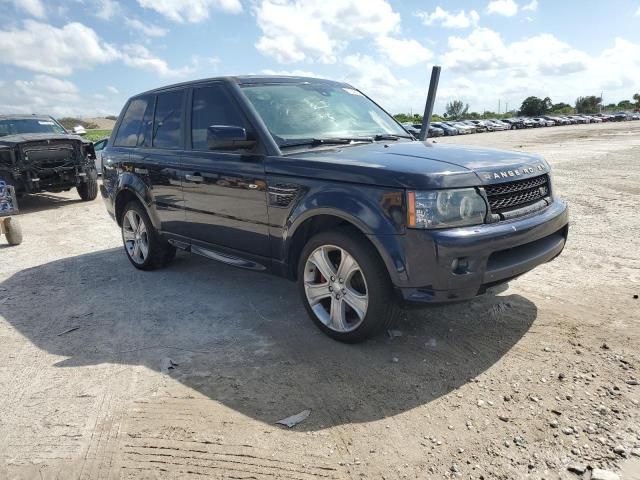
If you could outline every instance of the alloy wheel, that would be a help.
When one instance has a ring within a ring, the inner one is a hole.
[[[350,332],[358,328],[365,318],[369,302],[368,290],[365,277],[355,258],[344,249],[331,245],[324,245],[314,250],[306,261],[304,273],[304,287],[307,300],[315,315],[325,326],[334,331],[343,333]]]
[[[123,240],[129,257],[138,265],[142,265],[148,257],[149,253],[149,238],[145,223],[139,214],[133,210],[128,210],[123,219],[122,230]]]

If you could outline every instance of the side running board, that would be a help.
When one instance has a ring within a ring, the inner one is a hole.
[[[235,267],[257,271],[265,271],[266,267],[258,263],[223,252],[209,249],[173,239],[169,239],[168,243],[179,249],[205,257],[209,259],[221,262]]]

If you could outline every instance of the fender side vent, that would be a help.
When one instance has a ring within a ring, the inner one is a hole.
[[[285,208],[291,205],[297,197],[300,188],[296,185],[290,184],[281,184],[279,183],[268,187],[269,202],[269,206],[276,207]]]

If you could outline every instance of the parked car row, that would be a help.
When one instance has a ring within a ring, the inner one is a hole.
[[[517,117],[501,119],[444,121],[440,122],[431,122],[429,130],[429,137],[447,136],[507,130],[581,124],[597,123],[617,121],[640,120],[640,113],[631,114],[623,112],[613,114],[599,114],[587,115],[583,114],[554,116],[547,115],[533,118]],[[420,133],[421,124],[403,123],[404,128],[416,136]]]

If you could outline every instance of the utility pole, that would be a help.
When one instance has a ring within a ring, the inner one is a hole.
[[[441,68],[440,66],[434,66],[432,70],[427,99],[426,100],[422,126],[419,137],[419,141],[425,141],[428,136],[428,131],[431,121],[439,80]]]
[[[500,114],[501,112],[501,100],[499,99],[498,113]]]
[[[508,113],[508,102],[506,102],[505,113],[505,114]]]

